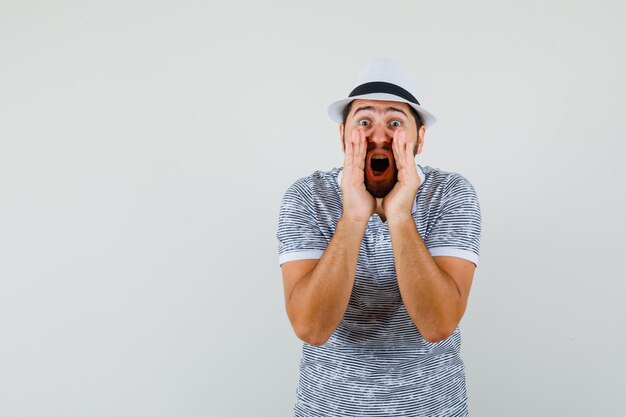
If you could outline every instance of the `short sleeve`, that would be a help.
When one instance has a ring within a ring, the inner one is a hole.
[[[279,265],[289,261],[304,259],[320,259],[328,243],[321,231],[316,219],[311,188],[307,183],[307,179],[303,178],[294,183],[286,192],[282,200],[279,212],[278,228],[277,232],[279,259]]]
[[[466,259],[478,265],[481,229],[481,213],[478,199],[474,188],[470,182],[459,174],[453,174],[445,185],[440,207],[434,224],[430,229],[425,242],[432,256],[452,256]]]

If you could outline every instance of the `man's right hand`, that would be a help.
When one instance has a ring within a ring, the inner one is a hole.
[[[367,144],[365,134],[359,129],[354,129],[350,138],[347,138],[345,146],[343,172],[341,182],[341,188],[343,207],[343,211],[342,218],[352,222],[367,222],[376,209],[376,200],[367,190],[364,183],[365,177],[364,169],[367,150]]]

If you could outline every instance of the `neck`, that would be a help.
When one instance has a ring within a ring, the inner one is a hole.
[[[384,222],[387,220],[386,219],[382,204],[383,199],[381,198],[376,198],[376,206],[375,213],[378,214],[382,221]]]

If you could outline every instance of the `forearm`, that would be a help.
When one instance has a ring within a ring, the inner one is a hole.
[[[462,299],[458,288],[454,280],[444,271],[439,268],[430,254],[417,229],[413,220],[409,215],[401,218],[392,218],[388,220],[395,262],[398,283],[402,299],[411,318],[423,337],[430,341],[439,341],[449,336],[457,326],[462,316],[464,308]]]
[[[315,267],[296,284],[288,303],[289,316],[300,338],[312,344],[323,344],[328,340],[342,319],[347,308],[354,282],[359,250],[365,229],[367,223],[350,221],[343,218],[338,221],[335,233],[324,253]]]

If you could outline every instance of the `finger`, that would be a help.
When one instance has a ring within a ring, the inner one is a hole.
[[[412,145],[413,145],[407,136],[406,132],[403,131],[399,133],[402,138],[401,143],[402,143],[403,161],[408,166],[412,165],[414,163],[414,159],[412,157],[413,153],[412,152]]]
[[[403,143],[403,136],[401,131],[395,131],[393,140],[392,147],[394,153],[394,157],[396,161],[396,165],[399,170],[404,166]]]
[[[403,149],[404,161],[407,165],[411,165],[413,163],[412,160],[411,156],[412,154],[411,149],[411,145],[412,145],[410,141],[407,137],[406,132],[403,131],[399,133],[402,137]]]
[[[413,153],[413,149],[414,143],[406,132],[401,132],[404,139],[404,153],[405,157],[404,161],[405,161],[407,167],[412,171],[415,165],[415,161]]]
[[[353,154],[353,146],[351,138],[347,138],[347,140],[345,140],[345,144],[344,165],[344,169],[348,167],[352,164]]]
[[[367,142],[365,134],[362,130],[358,130],[359,136],[359,152],[357,156],[357,157],[359,164],[358,166],[362,169],[364,169],[365,165],[365,160],[367,152]]]
[[[360,133],[358,129],[356,129],[352,131],[352,141],[353,145],[352,162],[353,166],[359,167],[359,162],[358,158],[360,153],[360,139],[359,135]]]

